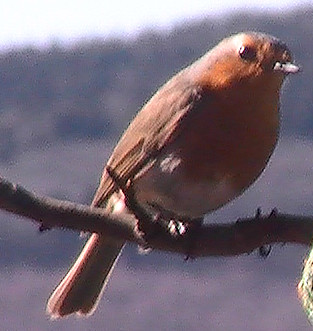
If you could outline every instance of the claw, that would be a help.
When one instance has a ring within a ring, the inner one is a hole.
[[[270,245],[261,245],[263,246],[259,247],[259,254],[263,259],[264,257],[264,259],[268,257],[272,250],[272,246]]]
[[[257,219],[261,217],[262,212],[261,207],[258,207],[255,214],[255,218]]]
[[[42,223],[41,223],[39,227],[39,232],[42,233],[46,231],[51,230],[51,227],[48,226]]]
[[[273,208],[268,218],[272,218],[277,217],[278,213],[278,209],[277,208]]]

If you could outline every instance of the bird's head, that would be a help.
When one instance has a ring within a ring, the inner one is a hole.
[[[275,37],[266,34],[254,32],[245,32],[230,37],[223,40],[196,63],[195,72],[198,72],[197,78],[202,84],[214,89],[225,89],[233,87],[239,84],[253,84],[268,83],[279,90],[285,77],[289,74],[298,73],[299,67],[293,63],[291,52],[285,44]]]

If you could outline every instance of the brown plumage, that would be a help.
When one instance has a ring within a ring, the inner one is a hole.
[[[178,219],[191,221],[202,217],[207,213],[222,206],[239,195],[254,182],[264,169],[276,145],[279,129],[279,96],[282,83],[287,74],[298,72],[298,67],[293,64],[290,52],[286,46],[274,37],[260,33],[246,32],[227,38],[197,61],[176,75],[157,92],[138,114],[120,139],[107,164],[123,179],[132,181],[137,202],[151,214],[160,212]],[[75,313],[86,315],[91,314],[94,310],[124,243],[92,234],[79,258],[48,301],[47,311],[53,319]],[[95,195],[92,205],[105,208],[118,213],[129,212],[125,206],[122,194],[117,189],[108,173],[104,170],[99,187]]]

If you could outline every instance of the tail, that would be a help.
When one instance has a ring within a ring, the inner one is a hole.
[[[114,266],[124,246],[124,242],[118,241],[113,241],[107,238],[104,238],[96,234],[92,234],[76,262],[55,290],[48,301],[46,310],[53,320],[62,317],[75,313],[79,315],[91,315],[94,311],[108,282],[110,276]]]

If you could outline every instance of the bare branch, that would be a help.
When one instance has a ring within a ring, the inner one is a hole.
[[[0,179],[0,209],[22,216],[29,218],[39,223],[41,229],[60,228],[69,229],[79,231],[104,233],[109,236],[115,236],[132,241],[140,241],[138,236],[134,235],[134,229],[136,225],[136,221],[134,217],[126,215],[121,218],[107,212],[103,209],[78,204],[67,201],[63,201],[47,197],[39,197],[19,186],[11,183],[8,180]]]
[[[313,217],[306,217],[282,214],[276,212],[267,217],[259,214],[254,217],[242,219],[230,224],[210,224],[187,231],[186,235],[178,236],[173,236],[164,228],[155,223],[156,231],[154,236],[149,236],[149,247],[156,249],[196,256],[226,256],[237,255],[250,252],[263,245],[274,243],[291,243],[309,245],[313,237]],[[2,179],[0,179],[0,208],[18,215],[29,218],[40,224],[41,228],[61,228],[79,231],[95,232],[112,237],[116,237],[142,245],[148,244],[138,231],[136,219],[130,215],[113,215],[100,208],[92,208],[87,206],[45,197],[38,197],[21,187]]]

